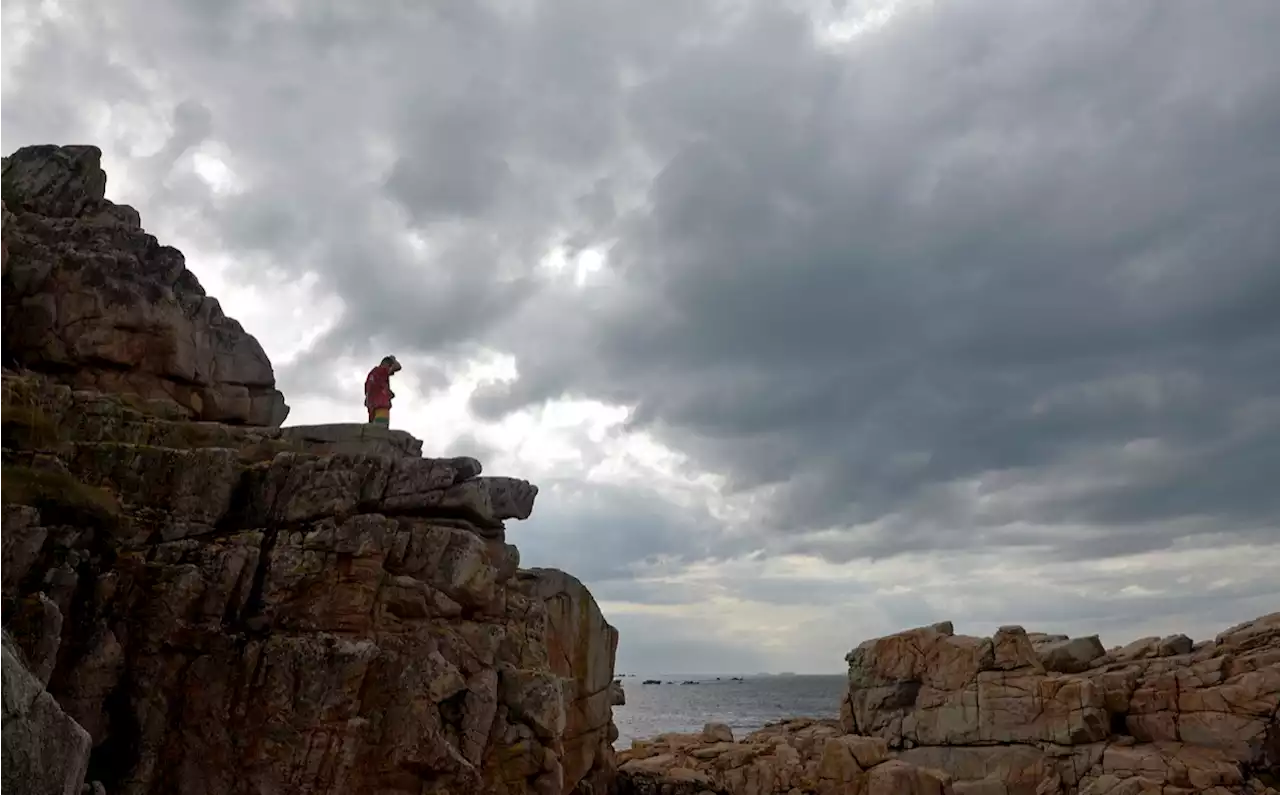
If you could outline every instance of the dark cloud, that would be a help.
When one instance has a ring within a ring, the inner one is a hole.
[[[618,648],[617,671],[621,673],[680,675],[705,675],[711,673],[752,673],[770,670],[772,661],[745,639],[738,641],[717,637],[695,627],[687,629],[680,626],[670,615],[626,613],[612,618],[621,635],[628,640]]]
[[[1267,480],[1280,458],[1280,313],[1280,204],[1280,61],[1269,41],[1280,29],[1280,10],[1249,2],[1213,13],[1186,3],[1133,3],[1116,15],[1097,5],[955,3],[900,17],[864,45],[837,52],[816,49],[807,28],[781,12],[763,13],[728,42],[676,55],[661,74],[628,99],[635,135],[666,166],[652,183],[646,206],[620,223],[611,254],[631,299],[592,318],[593,336],[538,352],[514,339],[524,378],[509,389],[481,394],[476,407],[492,415],[568,392],[601,395],[636,408],[634,425],[655,430],[744,488],[783,482],[772,523],[787,530],[888,521],[898,549],[969,543],[971,526],[952,539],[898,532],[929,518],[928,501],[948,485],[1012,474],[1030,485],[1063,476],[1070,462],[1146,440],[1162,443],[1166,457],[1157,468],[1116,466],[1115,479],[1072,494],[1044,493],[1019,507],[1024,523],[1106,525],[1130,539],[1101,553],[1160,548],[1178,532],[1128,530],[1186,516],[1208,517],[1224,528],[1279,533],[1280,504]]]
[[[634,578],[648,564],[677,565],[690,562],[719,559],[750,550],[726,539],[716,531],[716,520],[702,508],[676,505],[650,489],[543,479],[539,484],[538,509],[530,519],[508,529],[509,539],[521,549],[522,565],[561,568],[592,584]]]
[[[985,550],[1067,566],[1115,555],[1280,544],[1280,319],[1280,7],[1270,0],[1237,0],[1210,8],[1193,0],[898,3],[887,23],[845,44],[822,43],[800,3],[596,2],[299,5],[295,10],[249,2],[67,2],[49,19],[37,2],[5,3],[4,146],[92,141],[109,149],[108,172],[131,174],[126,194],[150,227],[181,232],[184,246],[227,256],[226,282],[269,288],[314,276],[316,295],[340,295],[343,310],[309,349],[278,369],[283,390],[294,396],[350,403],[354,388],[333,362],[374,360],[389,351],[418,363],[416,389],[436,395],[477,355],[513,354],[519,378],[480,389],[470,407],[485,421],[571,395],[630,407],[629,424],[688,456],[683,471],[724,475],[728,497],[752,500],[750,522],[729,532],[709,507],[687,505],[658,489],[545,478],[535,518],[511,530],[528,563],[566,568],[616,600],[669,605],[692,594],[656,591],[654,572],[761,551],[803,553],[841,561]],[[780,606],[834,601],[843,585],[761,579],[741,591]],[[934,619],[934,604],[917,594],[862,593],[880,611],[866,632]],[[608,252],[605,267],[581,284],[540,265],[552,247]],[[217,151],[235,178],[230,192],[211,189],[192,166],[200,151]],[[1267,589],[1205,594],[1212,618],[1263,603]],[[497,457],[492,437],[453,428],[453,449]],[[583,432],[572,437],[584,473],[604,463],[606,449]],[[1059,602],[1092,621],[1108,608],[1060,593]],[[643,653],[655,661],[691,640],[675,635]],[[1021,599],[1008,591],[973,615],[991,616]]]

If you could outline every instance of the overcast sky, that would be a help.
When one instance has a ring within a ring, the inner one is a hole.
[[[621,633],[620,672],[839,672],[846,650],[870,636],[950,618],[961,632],[988,634],[1002,623],[1121,641],[1180,630],[1199,638],[1280,606],[1280,39],[1280,4],[1272,0],[973,0],[400,2],[326,3],[297,0],[5,0],[3,12],[3,145],[94,143],[104,149],[110,199],[136,206],[149,232],[185,251],[190,269],[267,348],[297,423],[363,420],[362,377],[387,352],[401,359],[392,422],[424,439],[429,454],[477,454],[490,473],[523,476],[542,487],[534,518],[509,530],[527,565],[562,567],[584,579]]]

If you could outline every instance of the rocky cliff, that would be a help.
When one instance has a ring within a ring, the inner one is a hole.
[[[1276,795],[1280,779],[1280,612],[1226,630],[1211,641],[1195,644],[1185,636],[1146,639],[1106,652],[1096,637],[1072,638],[1027,633],[1020,627],[1004,627],[991,638],[956,636],[947,622],[865,642],[848,655],[849,683],[838,721],[797,720],[764,728],[738,742],[713,725],[701,735],[664,735],[620,754],[621,795],[699,795],[706,792],[728,795],[889,795],[893,793],[954,793],[958,795],[1179,795],[1245,793]]]
[[[521,479],[485,476],[474,458],[422,459],[421,443],[406,434],[356,425],[278,429],[285,410],[262,350],[202,292],[177,253],[142,233],[134,211],[105,202],[96,149],[39,147],[19,151],[4,162],[3,602],[5,645],[4,791],[77,793],[82,770],[110,794],[362,793],[597,794],[605,792],[613,773],[611,702],[616,634],[581,583],[561,571],[520,569],[518,551],[505,541],[505,522],[529,517],[538,489]]]
[[[280,392],[275,389],[272,366],[256,339],[223,313],[217,299],[207,296],[178,249],[161,245],[143,230],[135,209],[105,200],[107,177],[100,164],[101,152],[93,146],[32,146],[3,158],[3,366],[27,368],[80,388],[129,393],[172,404],[194,419],[278,427],[289,411]]]

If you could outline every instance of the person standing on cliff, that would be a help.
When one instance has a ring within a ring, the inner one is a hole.
[[[390,377],[402,368],[394,356],[387,356],[367,374],[364,388],[365,394],[365,406],[368,411],[368,423],[389,426],[389,414],[394,393],[390,388]]]

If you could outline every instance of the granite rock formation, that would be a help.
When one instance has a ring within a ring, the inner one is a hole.
[[[78,795],[89,762],[90,739],[86,731],[66,715],[38,678],[26,669],[19,657],[19,653],[6,634],[3,639],[3,746],[0,770],[0,791],[25,795]]]
[[[95,146],[25,146],[3,160],[3,366],[30,369],[76,387],[131,394],[173,405],[192,419],[278,427],[289,411],[275,385],[272,366],[259,343],[234,320],[225,316],[216,298],[208,297],[176,248],[161,245],[144,231],[135,209],[105,200],[106,176],[100,165],[101,153]]]
[[[422,442],[406,432],[374,424],[343,424],[296,426],[282,428],[278,437],[316,453],[347,453],[356,452],[365,454],[420,457],[422,453]]]
[[[846,734],[836,721],[797,719],[767,726],[735,742],[731,731],[722,724],[708,724],[700,734],[664,734],[650,740],[635,742],[631,749],[619,753],[618,795],[859,795],[950,795],[953,791],[950,775],[893,759],[884,739]]]
[[[538,490],[522,480],[484,477],[478,461],[361,453],[355,445],[365,429],[317,434],[194,422],[149,414],[120,397],[70,389],[38,375],[4,376],[4,613],[25,658],[63,709],[93,740],[88,774],[112,793],[570,793],[604,793],[613,773],[611,691],[617,636],[582,583],[557,570],[520,570],[517,549],[505,542],[505,521],[529,516]],[[346,453],[315,451],[336,441],[348,445]]]
[[[1219,793],[1263,790],[1280,779],[1280,612],[1226,630],[1213,641],[1194,645],[1186,636],[1152,637],[1104,653],[1096,638],[1041,640],[1040,649],[1021,627],[1004,627],[991,638],[957,636],[946,623],[865,642],[848,655],[850,687],[842,707],[842,726],[847,732],[880,737],[905,761],[949,771],[957,781],[957,792],[1026,794]]]
[[[736,742],[726,726],[710,723],[701,734],[670,734],[637,743],[619,754],[619,795],[870,795],[874,793],[954,793],[958,795],[1206,795],[1280,795],[1280,612],[1227,629],[1212,641],[1195,644],[1186,636],[1150,637],[1106,652],[1096,637],[1078,639],[1029,633],[1018,627],[1003,627],[991,639],[955,635],[949,622],[867,641],[848,655],[849,681],[839,720],[797,719],[769,726]]]
[[[78,793],[83,785],[115,795],[208,794],[605,795],[614,779],[612,685],[617,636],[582,583],[561,571],[519,569],[519,552],[505,540],[505,523],[531,516],[538,488],[517,478],[487,476],[474,458],[423,459],[421,442],[406,433],[358,424],[278,428],[287,411],[262,348],[203,291],[178,254],[142,231],[136,211],[104,200],[106,178],[94,147],[28,147],[4,159],[3,590],[5,792]]]

